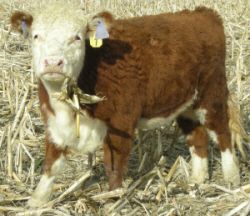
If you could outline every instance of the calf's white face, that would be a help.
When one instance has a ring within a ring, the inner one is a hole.
[[[85,50],[85,39],[87,32],[87,22],[84,15],[80,9],[71,8],[70,5],[56,5],[52,6],[50,5],[38,11],[33,15],[23,12],[16,12],[11,16],[12,27],[25,35],[31,35],[33,58],[33,64],[34,70],[38,78],[40,78],[44,82],[62,82],[66,76],[76,80],[80,72],[84,62]]]
[[[34,71],[38,77],[45,81],[59,81],[63,80],[67,76],[77,79],[78,76],[83,65],[85,53],[85,34],[84,23],[77,23],[74,19],[68,20],[70,19],[65,20],[64,15],[48,22],[43,17],[35,19],[32,25],[32,41],[33,63]]]
[[[63,4],[58,3],[54,5],[49,5],[46,7],[41,9],[32,15],[24,12],[17,11],[12,14],[11,19],[12,28],[26,35],[30,35],[32,41],[33,63],[34,70],[38,78],[39,78],[44,82],[45,86],[55,86],[55,83],[60,84],[66,77],[70,77],[72,79],[77,80],[84,63],[85,51],[85,38],[95,34],[98,25],[105,24],[112,21],[112,15],[107,12],[105,12],[95,16],[87,23],[86,15],[83,14],[82,10],[65,3]]]
[[[71,8],[67,8],[55,5],[54,7],[49,7],[37,14],[34,18],[31,29],[33,60],[33,65],[36,75],[44,81],[56,81],[56,82],[64,80],[65,76],[71,77],[76,80],[80,72],[83,65],[85,53],[85,39],[87,22],[83,18],[84,16]]]

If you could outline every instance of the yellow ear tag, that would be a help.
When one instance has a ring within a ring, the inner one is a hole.
[[[96,40],[95,35],[94,35],[89,38],[91,47],[96,48],[97,48],[101,47],[103,43],[102,39],[97,39]]]

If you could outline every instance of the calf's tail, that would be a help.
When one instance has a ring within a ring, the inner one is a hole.
[[[242,119],[240,113],[240,108],[238,104],[235,96],[231,94],[228,99],[228,103],[229,123],[229,127],[231,134],[231,140],[233,148],[235,149],[235,147],[238,148],[239,151],[243,159],[246,160],[247,157],[245,152],[244,145],[248,145],[249,149],[250,147],[250,137],[246,132],[243,126]]]

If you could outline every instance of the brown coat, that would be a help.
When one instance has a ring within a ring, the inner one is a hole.
[[[104,40],[104,45],[99,49],[91,48],[87,43],[86,48],[86,57],[83,70],[78,80],[80,87],[86,92],[92,94],[100,94],[106,96],[107,100],[89,108],[94,116],[107,122],[110,128],[107,140],[109,148],[104,149],[113,149],[118,155],[123,157],[122,161],[126,161],[131,145],[131,139],[139,119],[157,117],[167,117],[175,112],[181,105],[190,100],[197,93],[192,106],[193,110],[202,108],[207,110],[206,127],[226,136],[226,141],[223,140],[220,146],[222,150],[230,146],[230,137],[228,128],[227,103],[228,91],[226,82],[225,65],[225,37],[221,18],[211,9],[201,7],[193,11],[187,10],[175,13],[165,13],[156,15],[114,20],[111,26],[109,39]],[[116,162],[116,153],[106,153],[105,155],[115,154],[111,156],[104,156],[106,168],[118,172],[123,167],[122,162]],[[191,125],[180,124],[183,130]],[[105,12],[99,15],[105,17]],[[111,185],[116,184],[111,180]],[[122,182],[118,180],[118,186]]]

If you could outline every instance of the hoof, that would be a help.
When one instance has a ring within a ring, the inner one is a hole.
[[[44,200],[38,199],[34,197],[32,197],[28,200],[27,205],[29,208],[38,208],[42,206],[48,202],[48,200]]]
[[[239,171],[238,167],[231,167],[233,168],[225,173],[224,172],[224,176],[225,182],[229,184],[230,185],[235,186],[239,186],[240,184],[240,178]]]
[[[122,179],[121,175],[114,172],[112,173],[108,176],[109,178],[109,189],[110,191],[114,190],[118,188],[121,188],[122,186]]]
[[[206,173],[202,173],[199,175],[192,175],[189,180],[189,183],[194,184],[200,184],[204,183],[207,178],[208,180],[208,174]]]
[[[33,193],[31,197],[28,201],[27,205],[32,208],[40,207],[41,206],[48,202],[52,192],[52,188],[54,179],[54,176],[50,177],[46,175],[43,175],[37,187]]]

